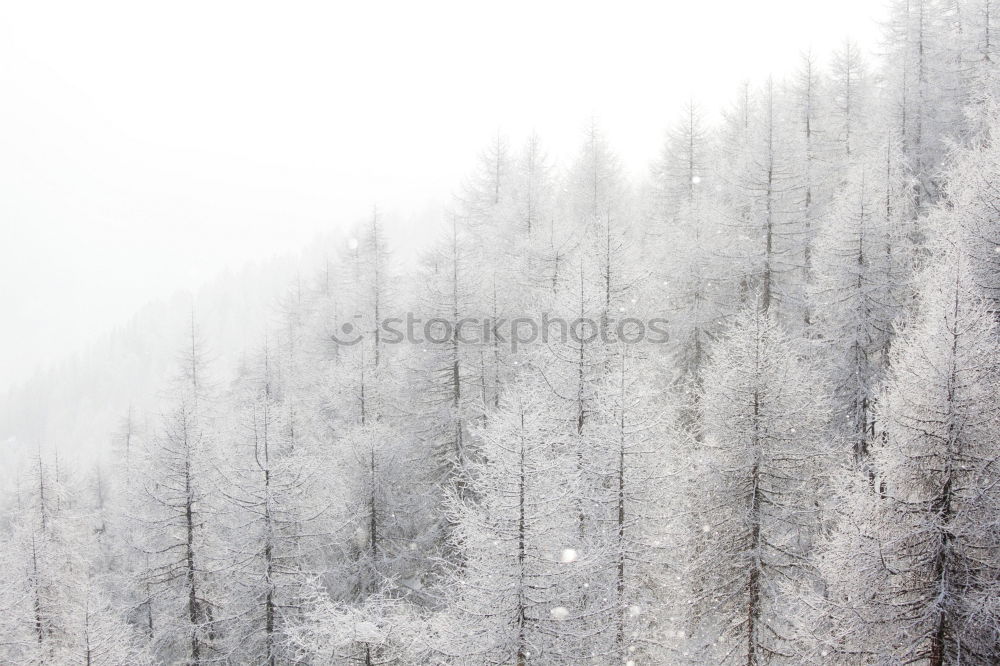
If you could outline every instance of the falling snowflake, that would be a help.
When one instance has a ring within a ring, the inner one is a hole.
[[[561,551],[559,559],[561,563],[572,563],[577,561],[578,557],[578,550],[571,548],[565,548]]]
[[[556,620],[564,620],[569,616],[569,612],[567,608],[562,606],[558,606],[551,609],[550,612],[551,617]]]

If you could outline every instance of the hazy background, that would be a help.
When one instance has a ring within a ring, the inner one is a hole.
[[[35,0],[0,4],[0,390],[28,378],[35,368],[70,354],[153,299],[196,287],[221,271],[299,249],[320,233],[354,222],[376,202],[395,219],[394,245],[405,247],[425,235],[411,227],[447,198],[499,127],[515,146],[535,128],[556,160],[573,155],[586,120],[595,113],[631,172],[642,173],[661,146],[663,134],[689,95],[711,110],[725,106],[741,80],[785,73],[805,47],[827,54],[848,34],[870,50],[877,49],[881,6],[868,0],[850,0],[836,4],[798,0],[677,3],[473,2],[49,2]]]

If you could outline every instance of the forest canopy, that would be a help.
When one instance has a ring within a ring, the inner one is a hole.
[[[415,267],[399,263],[377,206],[311,273],[300,274],[270,313],[242,304],[260,328],[232,369],[215,363],[212,315],[196,311],[167,336],[175,352],[168,365],[135,355],[126,338],[112,344],[116,373],[95,373],[105,383],[74,392],[87,373],[48,378],[73,408],[47,414],[35,385],[10,394],[7,445],[25,452],[0,499],[0,662],[14,664],[932,664],[1000,664],[1000,331],[1000,101],[998,9],[991,0],[905,0],[892,5],[882,57],[870,61],[850,40],[824,58],[805,52],[790,77],[747,83],[717,115],[689,103],[667,131],[660,156],[642,178],[629,178],[596,119],[586,124],[575,159],[560,165],[546,155],[544,137],[491,137],[443,216],[430,249]],[[67,465],[61,455],[88,431],[99,430],[103,451],[91,465]],[[564,323],[585,320],[616,335],[577,335]],[[148,381],[170,378],[155,402],[141,397]],[[409,318],[423,322],[421,339],[395,333]],[[518,319],[533,325],[531,337],[511,326]],[[40,437],[40,418],[60,424]]]

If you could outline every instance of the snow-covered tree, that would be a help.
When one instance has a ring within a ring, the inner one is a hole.
[[[833,159],[849,163],[851,156],[865,151],[866,133],[866,123],[870,101],[869,74],[859,46],[851,40],[847,40],[833,54],[831,66],[830,91],[832,95],[831,114],[831,142],[836,146],[838,155],[833,155]]]
[[[614,634],[609,658],[663,661],[669,659],[672,646],[664,641],[663,629],[670,612],[681,613],[684,608],[677,598],[677,577],[684,571],[673,559],[685,525],[677,510],[684,497],[678,483],[685,478],[690,441],[676,423],[675,410],[662,399],[663,376],[648,345],[621,344],[614,366],[605,379],[596,438],[597,448],[610,452],[601,471],[603,492],[595,498],[594,509],[604,527],[603,544],[612,576],[593,577],[592,581],[608,580],[608,589],[601,592],[605,615]]]
[[[946,225],[956,227],[963,249],[969,260],[970,278],[990,301],[995,312],[1000,310],[1000,225],[997,213],[1000,203],[996,188],[1000,182],[1000,144],[996,143],[1000,124],[1000,109],[995,101],[987,100],[989,120],[982,133],[971,145],[956,156],[947,187],[948,201],[954,212],[953,216],[944,221]]]
[[[144,561],[148,555],[148,563],[141,573],[142,585],[150,587],[151,597],[145,602],[154,608],[156,653],[162,658],[202,663],[217,656],[215,651],[218,638],[215,564],[218,553],[218,525],[215,521],[220,499],[215,489],[216,449],[211,412],[211,393],[204,347],[192,316],[190,334],[180,356],[180,371],[173,387],[169,405],[150,444],[146,469],[139,484],[144,501],[137,507],[143,536],[139,546]]]
[[[847,498],[838,531],[823,559],[829,587],[828,606],[832,627],[827,650],[854,664],[861,653],[891,663],[991,663],[1000,658],[1000,610],[995,602],[1000,591],[1000,547],[994,527],[1000,500],[996,462],[998,419],[996,404],[998,363],[995,322],[971,281],[968,260],[951,248],[926,275],[920,317],[894,348],[891,375],[879,408],[883,422],[883,443],[874,450],[873,464],[879,483],[878,493],[854,492]]]
[[[472,500],[453,495],[450,508],[456,528],[454,538],[462,556],[462,566],[457,570],[448,612],[454,617],[452,630],[443,635],[438,650],[456,663],[507,664],[541,660],[547,663],[573,662],[581,653],[571,648],[574,638],[562,630],[582,621],[570,616],[570,607],[578,614],[582,611],[575,604],[595,563],[570,545],[577,545],[573,487],[579,482],[568,435],[546,407],[551,400],[541,388],[521,384],[516,395],[510,395],[481,431],[483,447],[481,461],[475,464],[469,477]]]
[[[723,340],[714,347],[704,387],[705,439],[698,451],[699,473],[691,491],[693,509],[702,525],[702,532],[689,538],[705,540],[686,573],[693,578],[693,633],[684,648],[696,662],[755,664],[781,662],[798,664],[800,593],[816,577],[809,557],[821,518],[816,498],[822,490],[825,467],[829,460],[828,409],[821,380],[805,358],[806,350],[791,340],[771,313],[752,305],[738,314]]]
[[[101,537],[81,485],[82,478],[57,475],[53,465],[46,464],[40,451],[23,485],[17,488],[17,517],[3,528],[3,546],[0,550],[3,571],[0,578],[0,659],[6,663],[74,663],[100,665],[147,664],[150,659],[139,633],[127,623],[123,607],[110,603],[113,581],[98,568],[103,565]]]
[[[890,143],[880,161],[877,154],[861,162],[847,174],[847,181],[832,204],[817,241],[816,319],[831,353],[834,384],[843,431],[852,443],[856,462],[863,465],[875,431],[875,404],[880,382],[888,365],[888,355],[896,322],[902,318],[909,301],[906,289],[910,276],[912,253],[907,232],[905,199],[906,191],[901,179],[895,147]]]
[[[276,385],[277,369],[266,341],[253,369],[237,381],[232,398],[236,402],[235,429],[225,462],[219,465],[218,491],[227,504],[218,510],[226,517],[225,544],[218,556],[229,618],[224,622],[227,639],[226,659],[268,664],[285,663],[293,657],[287,638],[289,627],[301,619],[307,575],[317,563],[318,553],[330,534],[324,521],[331,497],[320,486],[323,463],[314,447],[295,437],[286,420],[291,416],[281,403]]]
[[[669,318],[673,343],[677,351],[677,360],[686,378],[695,386],[699,386],[707,348],[722,316],[720,287],[725,282],[719,277],[723,269],[720,260],[720,227],[715,220],[718,209],[712,202],[711,146],[697,107],[690,103],[677,127],[670,133],[662,155],[653,169],[652,225],[642,257],[650,263],[651,280],[644,297],[663,308],[658,314]]]
[[[725,256],[736,265],[741,294],[745,300],[753,293],[759,293],[761,306],[766,310],[775,307],[782,312],[791,312],[798,307],[802,297],[797,279],[804,263],[805,232],[802,202],[801,175],[795,167],[795,154],[789,128],[782,120],[784,103],[783,91],[769,78],[759,95],[749,98],[743,103],[744,115],[730,119],[744,124],[731,129],[723,150],[736,157],[728,163],[725,180],[731,184],[727,204],[727,234],[737,234],[736,240],[723,250]]]

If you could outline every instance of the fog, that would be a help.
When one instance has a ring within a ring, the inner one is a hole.
[[[5,3],[0,11],[0,263],[0,389],[73,352],[147,302],[205,282],[220,271],[297,250],[321,233],[354,221],[376,203],[389,214],[394,245],[405,253],[423,230],[405,227],[445,204],[480,149],[499,129],[516,144],[532,129],[539,131],[552,157],[564,158],[576,147],[588,117],[597,116],[632,174],[641,174],[660,147],[664,129],[690,96],[711,113],[730,100],[740,81],[788,71],[803,48],[826,54],[847,35],[876,50],[880,8],[862,0],[822,4],[789,0],[780,2],[623,3],[561,3],[433,3],[39,2]]]
[[[869,2],[561,3],[9,3],[0,10],[0,589],[0,664],[362,664],[407,665],[1000,664],[1000,465],[1000,195],[1000,5],[994,0],[894,0],[876,9]]]

